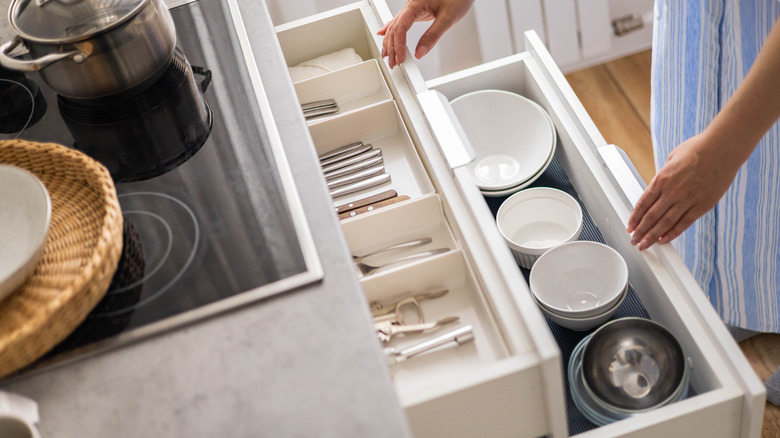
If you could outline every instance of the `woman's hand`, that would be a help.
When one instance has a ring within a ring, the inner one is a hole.
[[[474,0],[408,0],[398,14],[380,30],[377,34],[384,37],[383,42],[382,57],[387,57],[390,69],[404,61],[406,53],[406,35],[414,22],[434,20],[431,26],[421,37],[416,47],[415,57],[419,59],[429,52],[447,30],[464,17],[473,4]]]
[[[664,166],[660,169],[638,201],[629,219],[627,229],[632,235],[631,243],[642,251],[656,243],[666,243],[677,237],[696,220],[716,205],[731,184],[742,162],[730,156],[728,145],[717,144],[717,140],[709,137],[706,131],[682,143],[673,150]]]

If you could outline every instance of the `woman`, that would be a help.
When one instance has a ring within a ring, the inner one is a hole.
[[[699,0],[689,1],[657,0],[655,7],[652,77],[652,132],[657,172],[629,218],[628,231],[640,251],[658,243],[672,242],[738,342],[758,332],[780,333],[780,187],[780,122],[780,3],[776,0]],[[425,56],[449,27],[466,15],[474,0],[408,0],[399,14],[378,32],[384,36],[383,51],[391,68],[405,60],[406,34],[414,21],[435,20],[421,38],[414,53],[417,58]],[[780,369],[766,382],[768,401],[780,406]]]

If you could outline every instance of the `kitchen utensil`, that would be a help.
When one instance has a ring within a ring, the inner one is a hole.
[[[364,198],[345,204],[334,207],[335,212],[340,215],[348,212],[352,210],[364,207],[398,196],[397,192],[394,190],[389,190],[384,192]]]
[[[383,342],[389,342],[392,337],[398,334],[418,333],[435,329],[443,325],[458,321],[460,317],[456,316],[451,316],[449,317],[445,317],[433,322],[400,325],[387,322],[375,324],[378,338]]]
[[[81,99],[58,98],[58,104],[62,118],[75,141],[75,148],[104,164],[116,182],[145,180],[166,173],[192,157],[206,142],[211,132],[213,120],[211,108],[205,100],[204,94],[211,83],[211,73],[208,69],[190,65],[180,50],[176,49],[173,60],[158,81],[143,92],[117,101],[88,101]],[[194,74],[202,76],[200,83],[196,82]]]
[[[338,113],[339,109],[336,105],[331,107],[325,107],[311,110],[304,112],[305,119],[310,120],[327,115]]]
[[[382,325],[386,323],[397,325],[401,325],[405,324],[405,319],[404,312],[411,312],[417,315],[417,323],[425,323],[422,309],[418,301],[415,297],[407,297],[397,302],[390,311],[382,313],[382,312],[373,313],[373,321],[375,325]]]
[[[358,141],[353,143],[352,143],[332,149],[323,153],[318,155],[318,158],[322,161],[353,150],[363,146],[363,141]]]
[[[170,13],[161,0],[81,0],[65,6],[54,3],[38,7],[29,0],[13,0],[9,12],[9,22],[18,35],[0,47],[0,65],[9,69],[28,72],[39,71],[44,81],[61,95],[75,99],[96,99],[126,90],[162,72],[172,58],[176,43],[175,27]],[[25,60],[10,57],[11,51],[22,43],[29,51],[33,59]]]
[[[340,221],[341,220],[353,217],[362,214],[377,210],[377,209],[398,203],[410,199],[410,197],[405,195],[401,195],[403,196],[398,196],[364,207],[352,210],[348,212],[340,214],[338,217]]]
[[[305,113],[318,109],[336,107],[337,105],[335,99],[325,99],[317,101],[305,103],[301,104],[302,111]]]
[[[386,173],[373,176],[365,180],[352,184],[347,185],[330,191],[330,195],[333,199],[343,196],[354,193],[391,181],[391,176]]]
[[[0,164],[0,301],[20,287],[33,272],[42,254],[50,226],[52,205],[48,191],[44,185],[35,175],[17,166]]]
[[[369,144],[364,144],[350,149],[339,154],[331,157],[320,160],[320,167],[321,165],[324,173],[327,166],[339,162],[363,153],[369,151],[374,148],[374,147]]]
[[[322,167],[323,172],[326,176],[331,175],[335,172],[346,167],[350,167],[356,164],[377,158],[378,157],[382,158],[382,153],[380,149],[374,149],[368,145],[370,147],[362,149],[362,152],[351,156],[351,157],[336,161]]]
[[[686,388],[681,388],[687,371],[685,356],[681,346],[672,333],[659,323],[644,318],[622,318],[603,325],[593,333],[582,353],[582,374],[586,389],[594,396],[594,400],[601,403],[610,411],[634,413],[644,411],[665,405],[680,395]]]
[[[408,249],[426,245],[427,244],[432,242],[432,240],[429,236],[417,239],[411,240],[389,246],[370,252],[360,256],[353,256],[353,261],[359,262],[368,258],[375,255],[382,254],[395,251]]]
[[[549,122],[547,112],[536,103],[518,94],[500,90],[479,90],[461,96],[451,101],[452,108],[475,152],[476,156],[467,166],[471,172],[472,180],[482,190],[502,190],[517,186],[538,174],[548,160],[555,148],[555,133]]]
[[[450,250],[447,248],[440,248],[432,250],[409,255],[381,265],[370,265],[363,262],[357,262],[355,265],[363,276],[371,274],[380,269],[428,257],[443,253]]]
[[[401,300],[390,303],[383,303],[376,301],[369,303],[373,317],[376,316],[387,314],[387,313],[396,311],[399,305],[404,300]],[[411,298],[414,298],[417,302],[427,300],[438,298],[445,295],[449,292],[449,289],[441,289],[429,292],[425,292],[412,295]],[[422,313],[420,310],[420,319],[423,320]]]
[[[396,364],[420,355],[465,344],[474,340],[473,329],[471,325],[466,325],[432,338],[402,349],[391,347],[387,347],[383,351],[390,365]]]
[[[376,165],[380,165],[384,162],[381,153],[377,155],[357,162],[351,165],[337,169],[325,174],[326,181],[329,181],[339,177],[372,167]]]
[[[617,251],[602,243],[589,241],[576,241],[562,244],[549,250],[538,259],[531,270],[529,284],[532,294],[543,307],[556,314],[570,318],[583,318],[599,315],[612,308],[625,292],[628,284],[628,270],[625,260]]]
[[[327,181],[327,187],[331,190],[354,183],[358,183],[378,174],[384,173],[384,165],[379,164],[372,167],[365,169]]]
[[[507,198],[500,206],[496,216],[498,228],[518,264],[529,270],[541,254],[562,243],[577,240],[582,229],[583,219],[582,209],[577,201],[564,191],[546,187],[537,187],[520,191]]]

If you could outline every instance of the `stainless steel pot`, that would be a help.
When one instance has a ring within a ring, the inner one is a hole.
[[[0,47],[0,65],[13,70],[28,72],[39,71],[44,81],[59,94],[73,99],[95,99],[125,90],[143,81],[165,68],[172,58],[176,43],[176,33],[171,15],[161,0],[14,0],[9,10],[9,22],[18,35]],[[21,43],[30,51],[31,59],[19,59],[9,55]]]

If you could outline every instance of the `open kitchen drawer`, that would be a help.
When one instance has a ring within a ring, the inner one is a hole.
[[[524,52],[425,83],[409,53],[405,64],[391,71],[380,58],[381,40],[375,33],[392,16],[383,1],[363,1],[277,27],[277,35],[288,66],[351,46],[364,61],[377,60],[393,99],[368,104],[309,127],[318,153],[353,141],[392,136],[395,175],[391,184],[351,196],[350,200],[393,187],[409,195],[409,200],[341,221],[351,251],[359,254],[427,233],[436,236],[432,245],[446,246],[450,251],[361,279],[367,301],[388,300],[425,289],[446,288],[449,293],[424,305],[437,317],[453,312],[476,327],[474,343],[390,367],[400,399],[416,436],[567,436],[566,390],[560,349],[531,296],[526,282],[497,229],[491,212],[464,165],[474,156],[446,101],[476,89],[503,89],[521,94],[540,104],[552,117],[559,137],[556,158],[566,173],[606,243],[620,252],[629,265],[630,281],[648,315],[671,330],[684,347],[692,370],[692,397],[653,411],[584,432],[577,436],[692,437],[760,436],[764,402],[764,388],[670,244],[640,252],[631,246],[625,228],[638,183],[629,176],[631,166],[604,141],[535,33],[527,32]],[[379,118],[397,123],[395,128],[370,130]]]

